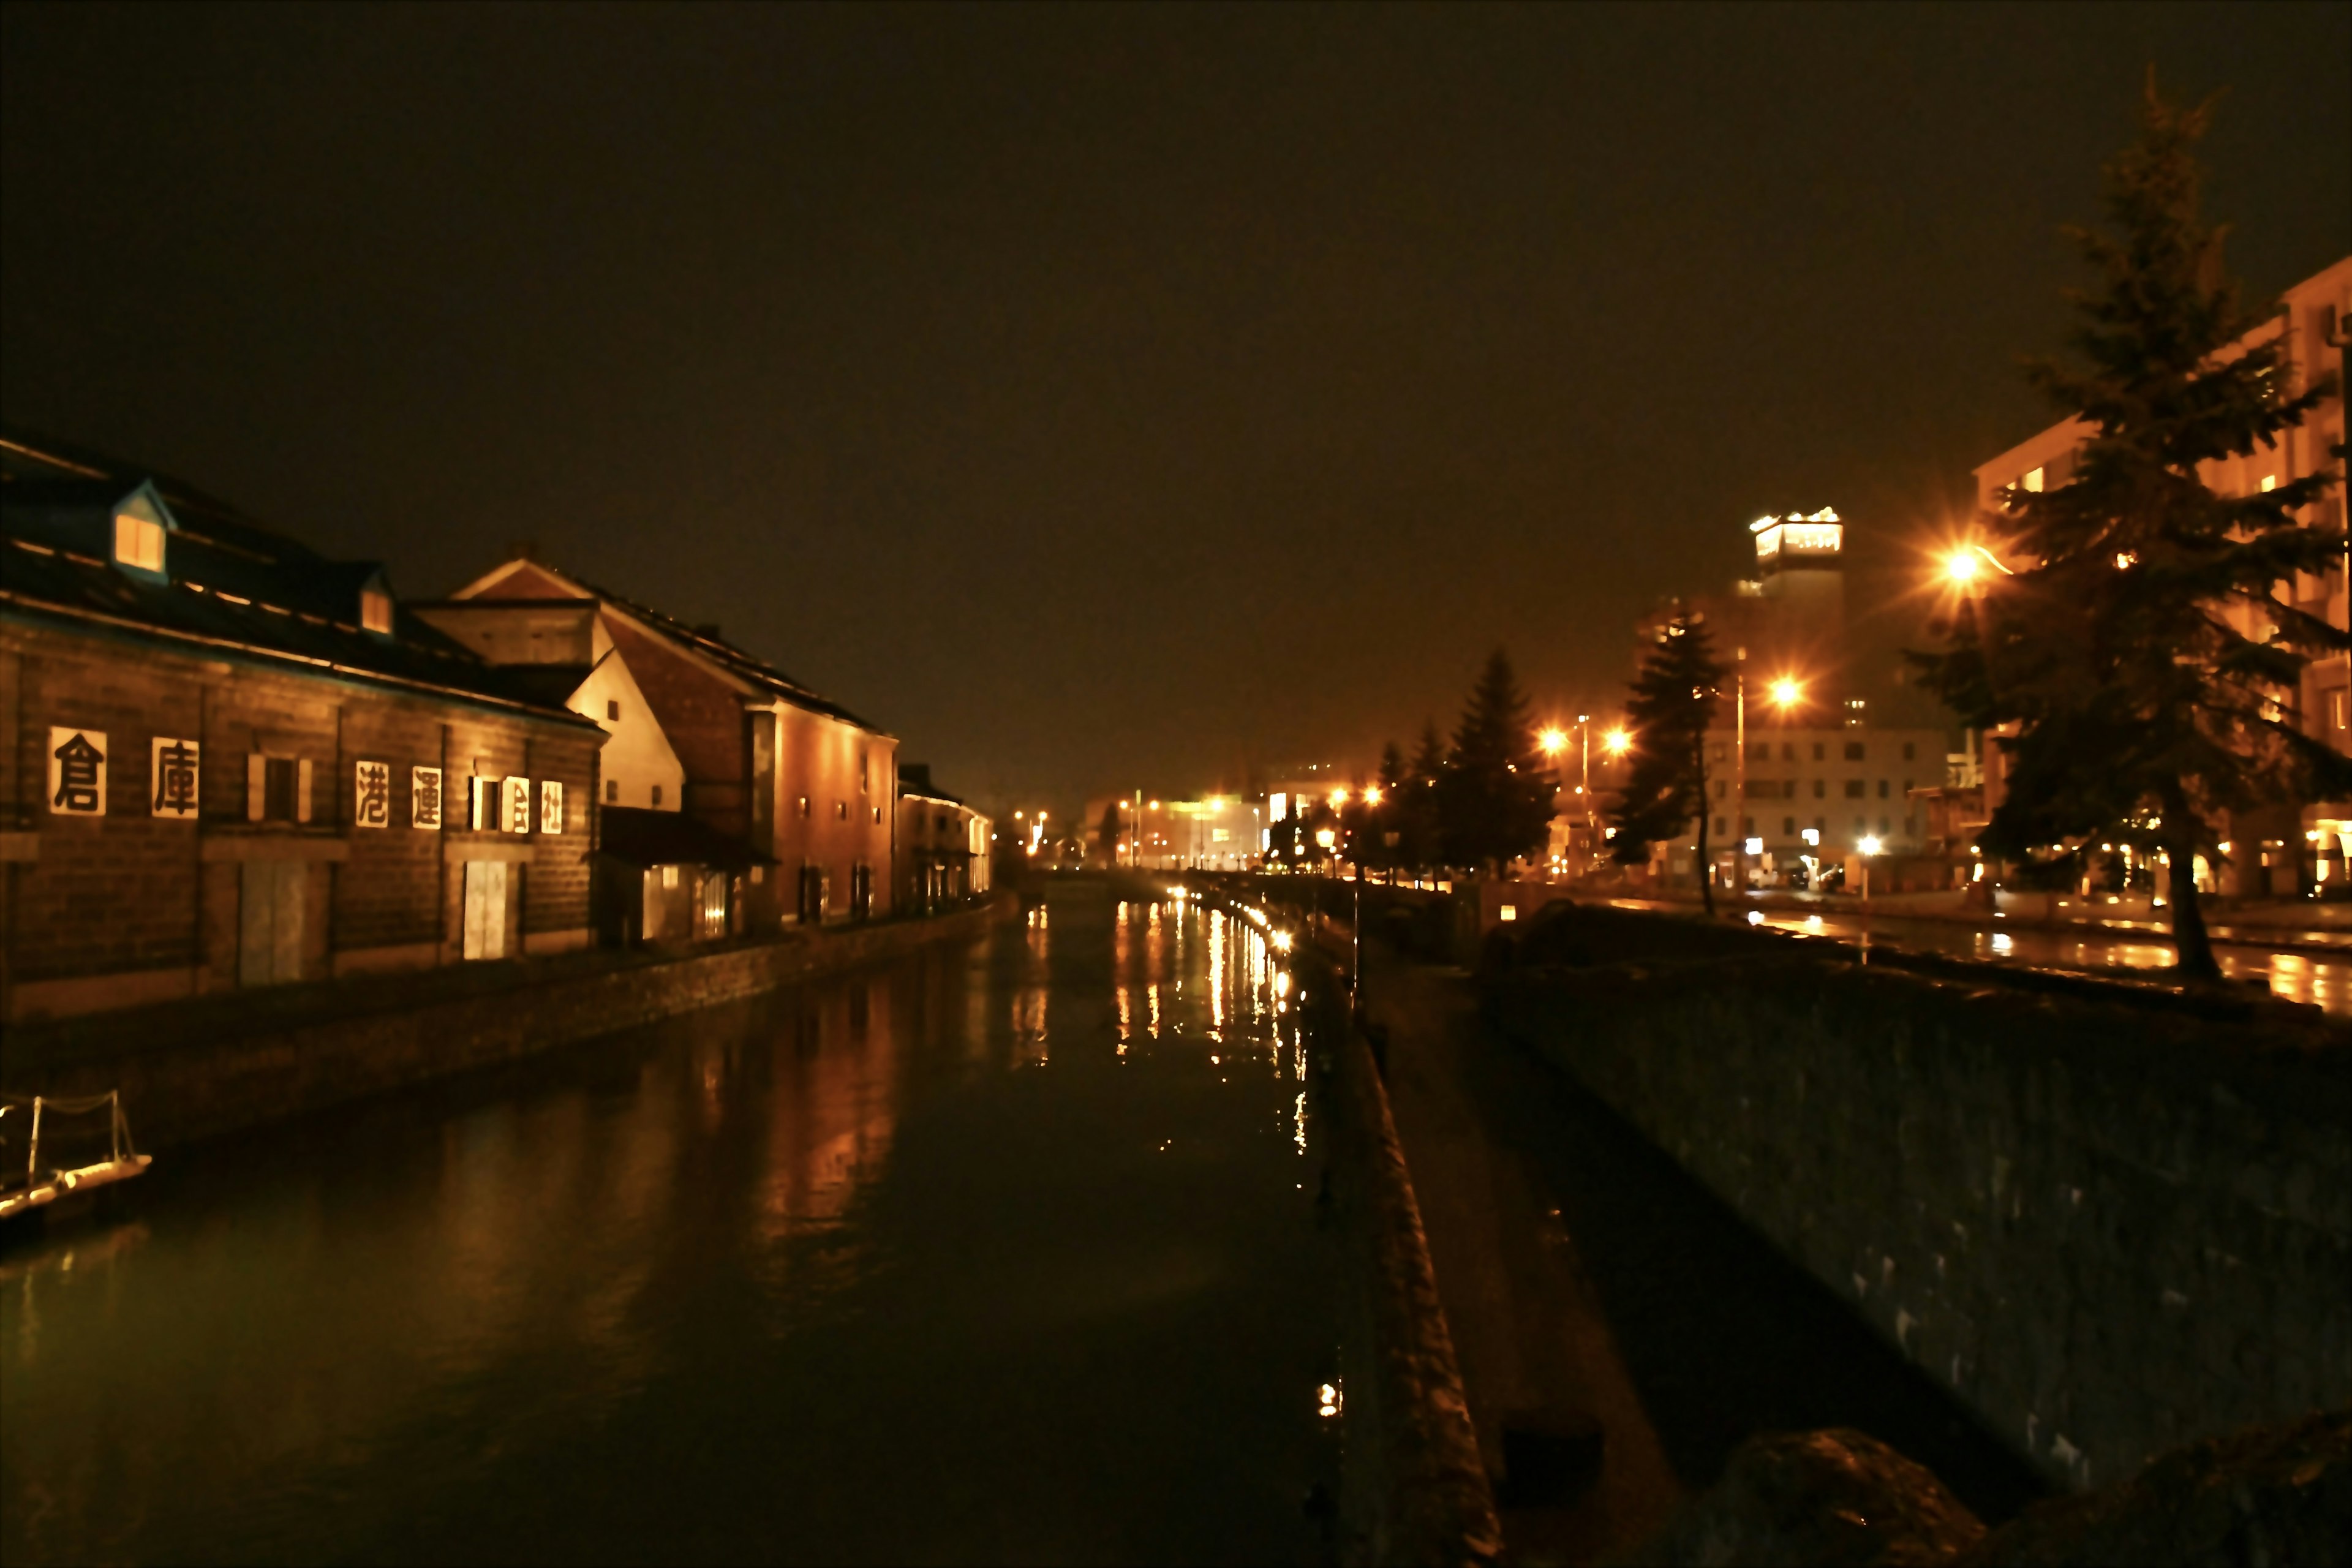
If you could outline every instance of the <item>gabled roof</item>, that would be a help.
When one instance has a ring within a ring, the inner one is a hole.
[[[550,596],[543,584],[514,582],[523,567],[550,582],[573,589],[575,597],[597,600],[636,622],[651,633],[710,663],[745,687],[886,738],[889,732],[843,706],[815,693],[780,670],[725,640],[711,629],[694,626],[541,562],[527,560],[507,563],[457,590],[451,602],[480,605],[513,602],[544,603]]]
[[[34,469],[10,432],[6,481],[0,485],[0,605],[12,613],[203,645],[219,651],[306,667],[315,672],[409,687],[579,723],[585,721],[520,689],[453,640],[396,607],[392,635],[368,633],[358,625],[360,590],[383,574],[379,563],[330,561],[286,536],[243,528],[233,542],[193,525],[172,481],[147,478],[121,464],[112,472]],[[113,516],[121,504],[150,484],[170,510],[163,574],[155,577],[118,570],[113,562]]]

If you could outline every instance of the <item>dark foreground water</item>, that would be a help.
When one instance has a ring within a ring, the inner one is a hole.
[[[0,1258],[0,1560],[45,1561],[1314,1561],[1321,1550],[1300,1499],[1337,1469],[1335,1425],[1318,1415],[1336,1356],[1332,1244],[1313,1222],[1317,1131],[1261,938],[1223,915],[1114,902],[1079,887],[988,940],[325,1119],[170,1155],[121,1195],[120,1218],[9,1240]]]

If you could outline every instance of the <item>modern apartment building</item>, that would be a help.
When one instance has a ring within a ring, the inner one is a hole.
[[[2238,349],[2283,340],[2293,396],[2333,372],[2336,389],[2303,425],[2273,447],[2206,465],[2200,478],[2222,494],[2254,495],[2332,466],[2331,448],[2345,440],[2344,341],[2352,312],[2352,258],[2346,258],[2284,292],[2278,312],[2242,340]],[[2216,891],[2237,894],[2281,896],[2343,882],[2352,848],[2352,801],[2337,800],[2277,807],[2248,815],[2230,824],[2230,860],[2215,880]],[[2065,484],[2091,426],[2077,417],[2048,426],[1975,469],[1979,509],[1998,510],[2004,489],[2043,490]],[[2308,665],[2294,700],[2304,732],[2352,753],[2352,658],[2337,655]],[[2279,598],[2340,628],[2347,626],[2347,561],[2329,570],[2281,584]],[[2340,486],[2315,510],[2314,521],[2340,534],[2346,532],[2346,496]],[[2002,758],[1998,745],[1986,748],[1984,765],[1988,806],[1998,806],[2002,792]],[[2229,610],[2240,633],[2260,638],[2254,606],[2239,605]]]

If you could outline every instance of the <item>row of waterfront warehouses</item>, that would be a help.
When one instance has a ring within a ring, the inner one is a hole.
[[[1986,880],[1990,872],[1974,842],[2003,798],[2005,756],[2000,738],[1960,728],[1935,698],[1916,685],[1902,650],[1935,646],[1930,618],[1951,586],[1937,581],[1945,552],[1969,531],[1943,539],[1923,523],[1911,531],[1919,571],[1873,603],[1849,608],[1847,521],[1827,510],[1759,519],[1751,525],[1753,572],[1724,591],[1676,599],[1637,630],[1645,650],[1675,612],[1699,615],[1733,674],[1706,750],[1706,865],[1701,866],[1697,833],[1655,847],[1648,877],[1686,887],[1704,875],[1720,886],[1816,887],[1842,884],[1867,855],[1877,890],[1924,893]],[[1095,844],[1101,815],[1117,805],[1120,836],[1107,854],[1164,867],[1318,863],[1318,847],[1281,829],[1302,807],[1371,782],[1360,772],[1297,770],[1246,794],[1192,800],[1103,797],[1088,803],[1083,825]],[[2259,494],[2328,468],[2345,436],[2341,346],[2352,314],[2352,257],[2289,289],[2280,310],[2247,340],[2284,339],[2292,397],[2334,371],[2337,389],[2278,445],[2204,466],[2203,482],[2227,495]],[[2200,866],[2200,885],[2224,897],[2342,896],[2352,889],[2352,801],[2280,802],[2231,818],[2221,864]],[[1621,874],[1607,859],[1606,808],[1622,776],[1606,742],[1614,714],[1545,715],[1564,742],[1552,759],[1560,786],[1545,861],[1522,874]],[[1998,510],[2005,491],[2053,489],[2066,482],[2088,426],[2068,419],[2040,432],[1976,468],[1978,510]],[[2352,660],[2339,655],[2307,664],[2293,702],[2297,723],[2314,739],[2352,753]],[[2352,625],[2346,564],[2277,585],[2278,601],[2342,629]],[[2344,533],[2347,511],[2341,488],[2316,507],[2318,525]],[[2242,633],[2261,640],[2252,605],[2229,607]]]
[[[0,1020],[65,1016],[254,986],[556,952],[594,945],[677,944],[775,935],[787,927],[931,912],[988,891],[991,822],[898,755],[899,740],[725,640],[566,574],[526,546],[437,601],[398,600],[380,563],[331,561],[199,490],[144,468],[11,429],[0,443]]]

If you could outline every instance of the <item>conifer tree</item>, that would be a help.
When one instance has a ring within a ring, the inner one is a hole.
[[[2184,110],[2161,98],[2150,71],[2137,141],[2106,165],[2105,204],[2111,232],[2071,231],[2098,280],[2076,296],[2071,362],[2037,362],[2028,374],[2061,408],[2092,426],[2064,485],[2003,492],[2001,509],[1979,520],[1984,545],[2007,573],[1965,600],[1948,622],[1949,651],[1917,658],[1930,684],[1973,726],[2020,725],[2007,747],[2007,793],[1979,842],[1986,853],[2063,872],[2116,841],[2165,857],[2179,973],[2195,980],[2220,978],[2199,905],[2193,866],[2201,854],[2219,865],[2228,816],[2264,805],[2352,791],[2352,762],[2301,731],[2294,707],[2305,661],[2347,647],[2347,635],[2281,597],[2295,573],[2320,573],[2341,560],[2342,537],[2303,521],[2337,480],[2323,470],[2249,496],[2220,494],[2205,481],[2205,465],[2274,448],[2326,395],[2331,377],[2310,377],[2300,393],[2277,339],[2238,352],[2232,345],[2259,322],[2242,312],[2221,265],[2222,231],[2200,217],[2197,144],[2209,126],[2211,103]]]
[[[1403,862],[1419,868],[1433,868],[1442,859],[1438,828],[1438,783],[1445,769],[1446,752],[1434,721],[1426,719],[1419,746],[1406,773],[1399,804],[1401,847]]]
[[[1441,837],[1447,860],[1463,866],[1486,865],[1494,870],[1542,847],[1548,834],[1556,784],[1538,751],[1528,707],[1506,654],[1499,647],[1489,658],[1467,704],[1449,761],[1437,787]]]
[[[1704,908],[1714,913],[1707,831],[1705,738],[1717,709],[1726,668],[1716,658],[1706,626],[1695,616],[1677,613],[1664,628],[1633,681],[1626,710],[1626,727],[1632,738],[1628,782],[1610,812],[1612,858],[1622,865],[1646,862],[1652,844],[1679,838],[1697,818],[1697,863]]]
[[[1380,797],[1376,805],[1366,803],[1356,826],[1357,858],[1364,864],[1391,868],[1404,863],[1406,838],[1403,824],[1407,805],[1408,769],[1400,747],[1392,740],[1384,745],[1377,774]]]

